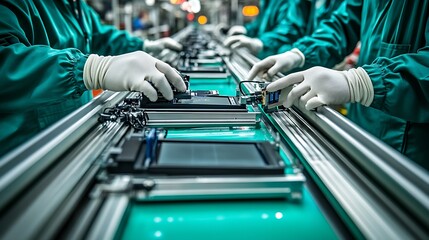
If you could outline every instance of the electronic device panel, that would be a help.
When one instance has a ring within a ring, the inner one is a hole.
[[[126,140],[121,147],[121,153],[116,155],[112,155],[113,160],[108,167],[108,171],[112,173],[143,174],[168,175],[284,175],[284,171],[285,165],[279,154],[277,149],[270,142],[258,141],[250,142],[204,141],[158,139],[156,130],[152,129],[145,137],[133,136]]]

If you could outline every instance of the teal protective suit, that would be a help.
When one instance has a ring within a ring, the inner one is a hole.
[[[243,26],[248,30],[246,35],[252,38],[257,38],[261,40],[264,46],[260,53],[258,57],[262,58],[276,53],[278,49],[285,40],[286,35],[285,20],[287,18],[287,14],[290,0],[260,0],[260,11],[258,16],[251,22]]]
[[[44,1],[40,0],[27,0],[15,1],[9,0],[0,2],[0,95],[1,99],[0,112],[0,155],[4,154],[11,149],[31,137],[58,120],[90,101],[92,95],[85,87],[83,83],[83,68],[89,54],[94,53],[101,55],[115,55],[138,50],[142,50],[143,43],[140,39],[132,37],[123,31],[119,31],[112,26],[102,25],[97,14],[82,1],[76,2],[65,0]]]
[[[305,68],[317,65],[331,67],[351,53],[357,42],[361,40],[361,50],[358,65],[363,67],[370,77],[374,87],[374,100],[370,107],[365,107],[359,104],[350,104],[348,117],[363,128],[429,170],[429,19],[429,1],[379,0],[348,0],[335,12],[329,20],[323,21],[313,34],[298,41],[293,45],[305,54]]]
[[[299,39],[307,35],[311,35],[321,22],[322,20],[330,18],[332,14],[345,0],[327,0],[323,1],[313,0],[291,0],[289,5],[287,16],[283,21],[281,25],[283,29],[284,34],[282,38],[278,38],[279,42],[275,44],[277,52],[275,53],[283,53],[292,49],[292,45]],[[280,48],[276,45],[280,43]]]

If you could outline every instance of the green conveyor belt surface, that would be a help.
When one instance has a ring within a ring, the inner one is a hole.
[[[282,239],[336,239],[335,234],[315,203],[308,191],[304,190],[303,202],[299,203],[293,203],[286,201],[265,200],[241,201],[184,202],[180,203],[134,204],[131,208],[131,212],[122,239],[173,239],[177,240],[194,239],[203,239],[236,240],[240,239],[253,240],[267,239],[271,240]]]
[[[179,202],[149,203],[134,203],[130,208],[129,216],[124,226],[121,239],[163,239],[186,240],[190,239],[207,240],[211,239],[230,240],[236,240],[240,239],[253,240],[267,239],[271,240],[280,239],[337,239],[336,235],[314,200],[312,196],[304,186],[303,198],[301,202],[293,202],[285,200],[246,200]],[[239,141],[244,140],[273,140],[271,135],[265,126],[261,125],[260,127],[212,128],[186,129],[170,129],[166,138],[177,139],[209,139]],[[215,89],[219,90],[221,95],[235,95],[236,82],[231,78],[228,79],[191,79],[191,90],[208,90]],[[282,154],[283,159],[288,162],[286,156]]]
[[[201,78],[191,78],[190,83],[190,89],[193,90],[218,90],[220,95],[227,96],[235,96],[236,94],[236,90],[237,86],[236,81],[231,77],[227,77],[229,78],[209,78],[205,79]]]

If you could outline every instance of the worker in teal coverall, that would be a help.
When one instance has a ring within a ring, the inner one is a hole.
[[[283,25],[288,29],[284,31],[286,35],[283,39],[278,38],[281,41],[275,44],[275,50],[278,50],[274,54],[279,53],[283,53],[292,49],[292,45],[299,39],[307,35],[311,35],[320,23],[325,19],[329,19],[334,11],[345,1],[343,0],[291,0],[290,3],[290,8],[289,6],[287,17],[284,21],[286,21]]]
[[[346,0],[329,20],[322,22],[312,35],[301,39],[293,45],[293,49],[284,53],[266,58],[253,66],[247,79],[252,79],[257,75],[264,78],[270,78],[280,71],[284,72],[298,67],[311,68],[304,71],[291,74],[270,84],[266,90],[271,91],[282,89],[281,96],[286,107],[290,107],[293,103],[302,104],[308,109],[313,109],[321,105],[349,103],[348,117],[360,126],[427,169],[429,169],[429,146],[428,142],[429,130],[429,1],[377,0]],[[337,71],[326,68],[333,66],[351,52],[359,40],[361,40],[361,50],[357,68],[353,68],[347,71]]]
[[[91,100],[91,89],[104,89],[116,91],[140,91],[153,101],[157,100],[157,90],[167,98],[172,99],[173,95],[169,82],[180,90],[185,90],[185,85],[176,71],[167,64],[152,57],[143,51],[157,51],[165,48],[180,49],[181,45],[168,38],[154,41],[142,40],[110,26],[102,25],[97,14],[81,0],[62,0],[48,1],[36,0],[18,1],[0,1],[0,94],[1,98],[0,111],[0,156]]]
[[[282,9],[280,6],[276,6],[278,10],[286,11],[280,14],[277,10],[271,18],[276,17],[278,22],[271,21],[277,26],[270,31],[265,30],[264,25],[260,26],[263,18],[269,18],[268,14],[273,14],[269,11],[260,14],[256,20],[243,27],[234,27],[229,31],[235,34],[244,32],[246,36],[242,35],[232,36],[226,39],[224,43],[229,47],[245,47],[251,50],[251,52],[262,58],[275,54],[291,50],[293,44],[299,39],[307,35],[310,35],[323,19],[329,19],[330,15],[339,7],[343,0],[291,0],[287,1],[274,1],[276,5],[282,4]]]
[[[279,43],[286,41],[287,35],[287,27],[284,21],[287,17],[288,9],[290,0],[260,0],[260,11],[257,17],[251,22],[243,26],[233,26],[228,32],[228,37],[225,41],[225,45],[229,46],[233,45],[236,47],[247,47],[252,53],[256,54],[260,57],[264,57],[276,53],[277,49],[282,45]]]

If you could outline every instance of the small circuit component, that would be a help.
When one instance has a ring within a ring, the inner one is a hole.
[[[275,110],[276,107],[282,104],[280,102],[280,96],[281,90],[280,90],[273,92],[269,92],[265,90],[263,90],[262,93],[262,105],[264,106],[264,110]]]

